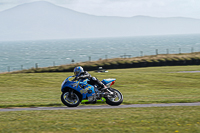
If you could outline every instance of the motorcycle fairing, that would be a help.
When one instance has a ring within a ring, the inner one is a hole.
[[[86,99],[91,96],[95,95],[94,87],[93,86],[88,84],[87,81],[88,80],[81,81],[83,82],[73,81],[69,81],[69,78],[68,78],[64,81],[63,81],[61,89],[62,93],[64,91],[64,87],[65,89],[66,87],[71,88],[79,92],[82,96],[82,100],[85,99]],[[89,92],[91,93],[88,93]]]
[[[109,83],[111,83],[117,79],[104,79],[103,78],[102,83],[106,85]]]

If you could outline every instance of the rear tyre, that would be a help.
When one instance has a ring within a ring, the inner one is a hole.
[[[121,92],[115,89],[111,88],[108,89],[114,93],[114,95],[108,95],[108,97],[105,97],[106,101],[106,103],[112,106],[116,106],[120,105],[123,101],[123,96]]]
[[[80,103],[81,102],[79,97],[77,93],[77,92],[74,91],[73,93],[70,91],[65,91],[67,92],[63,92],[61,96],[61,100],[63,104],[69,107],[77,107]],[[70,94],[71,92],[71,96]]]

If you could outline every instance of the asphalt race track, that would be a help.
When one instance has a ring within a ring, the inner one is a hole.
[[[0,112],[11,111],[20,111],[37,110],[74,110],[91,109],[103,109],[120,108],[130,108],[147,107],[160,107],[177,106],[200,106],[200,102],[196,102],[198,103],[169,103],[153,104],[136,104],[126,105],[112,106],[106,105],[94,106],[96,105],[92,106],[90,106],[84,105],[86,106],[81,105],[77,107],[69,107],[65,106],[61,107],[36,107],[20,108],[16,107],[10,108],[0,108]]]

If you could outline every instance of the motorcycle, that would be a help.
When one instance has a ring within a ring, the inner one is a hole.
[[[70,76],[64,80],[61,85],[61,92],[62,92],[61,96],[61,100],[63,104],[69,107],[76,107],[81,103],[87,101],[87,103],[95,103],[100,100],[100,101],[104,101],[104,99],[106,103],[112,106],[116,106],[120,105],[123,101],[123,96],[121,92],[113,88],[110,87],[115,83],[116,79],[103,79],[102,82],[107,88],[103,90],[102,91],[98,85],[92,85],[88,84],[89,79],[81,80],[77,81],[73,80],[69,80],[75,76]]]

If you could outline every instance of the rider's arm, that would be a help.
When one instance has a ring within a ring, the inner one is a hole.
[[[78,79],[84,79],[89,78],[87,79],[91,78],[91,76],[86,70],[83,75],[82,73],[79,77],[78,75]]]

